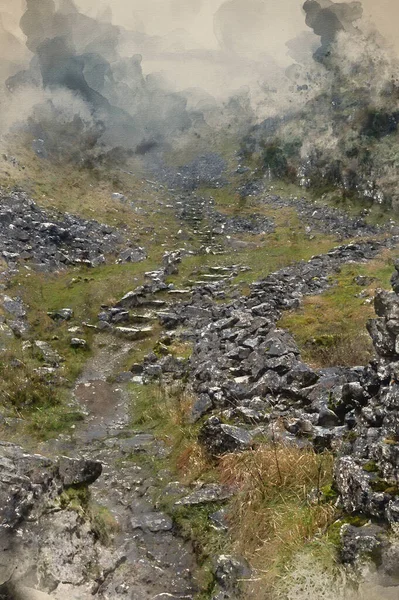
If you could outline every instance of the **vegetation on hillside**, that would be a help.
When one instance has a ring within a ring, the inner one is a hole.
[[[295,337],[304,360],[316,367],[323,367],[340,365],[347,366],[357,366],[367,364],[374,354],[371,340],[366,330],[366,322],[375,316],[373,304],[374,291],[378,288],[389,289],[389,283],[393,268],[393,262],[397,255],[396,251],[384,251],[374,260],[362,265],[345,265],[336,276],[331,277],[331,288],[326,292],[318,296],[304,298],[301,309],[285,313],[279,323],[281,327],[290,331]]]
[[[233,293],[247,294],[250,283],[282,267],[331,249],[338,243],[333,235],[309,234],[293,208],[275,210],[261,204],[254,198],[243,199],[230,187],[216,189],[204,187],[197,192],[205,198],[213,198],[217,210],[226,215],[249,216],[255,212],[273,220],[277,229],[272,234],[223,236],[226,254],[217,255],[200,252],[199,243],[193,234],[181,239],[180,227],[166,190],[152,189],[144,177],[110,169],[70,171],[70,166],[53,165],[44,171],[38,158],[24,150],[21,155],[25,168],[5,164],[10,173],[2,172],[2,182],[10,188],[19,181],[31,191],[39,205],[72,212],[122,227],[125,237],[146,247],[148,259],[138,264],[115,264],[115,257],[109,257],[108,264],[91,269],[75,267],[59,273],[38,273],[24,269],[10,279],[9,295],[21,297],[26,305],[32,338],[47,341],[65,358],[60,371],[61,381],[39,380],[34,371],[44,363],[33,351],[22,349],[23,340],[15,340],[0,359],[2,405],[14,419],[12,426],[2,425],[4,438],[24,435],[37,441],[67,432],[84,417],[72,397],[73,386],[86,361],[97,349],[92,330],[83,330],[89,345],[87,351],[70,348],[70,326],[95,321],[102,304],[111,305],[127,292],[145,281],[145,272],[160,267],[163,251],[184,247],[190,252],[184,257],[178,274],[170,277],[169,282],[181,289],[212,266],[229,266],[236,264],[249,267],[249,271],[239,273],[231,281]],[[220,506],[217,502],[209,507],[175,507],[173,495],[168,497],[159,491],[155,500],[160,508],[171,513],[182,536],[194,542],[200,565],[200,580],[208,598],[214,582],[211,558],[215,553],[233,552],[245,556],[256,569],[254,580],[245,583],[247,598],[267,599],[295,576],[298,556],[308,557],[333,577],[339,576],[333,522],[338,516],[332,484],[333,455],[276,444],[260,439],[254,450],[213,460],[206,455],[197,440],[200,423],[193,425],[188,420],[193,399],[184,381],[174,386],[129,384],[132,403],[131,429],[153,433],[170,451],[162,458],[133,454],[129,460],[153,469],[154,476],[161,471],[164,485],[177,480],[185,484],[215,482],[234,485],[238,492],[225,506],[230,529],[228,534],[215,531],[209,518]],[[279,325],[291,331],[299,344],[304,360],[315,366],[365,364],[372,355],[364,324],[373,315],[372,296],[376,287],[388,287],[395,253],[386,251],[368,264],[346,265],[331,281],[331,288],[321,296],[305,298],[300,309],[284,315]],[[126,358],[126,368],[142,360],[149,351],[165,351],[159,340],[165,332],[156,324],[150,337],[139,341]],[[115,523],[101,507],[91,515],[99,538],[107,542],[115,531]],[[70,306],[74,312],[73,322],[56,324],[46,312]],[[190,358],[192,345],[173,340],[166,351],[186,361]],[[115,191],[125,193],[131,203],[116,205],[110,194]],[[74,496],[62,499],[70,507],[79,504]]]
[[[398,130],[399,116],[397,105],[399,95],[397,62],[375,33],[364,34],[359,31],[356,35],[341,33],[331,47],[328,54],[317,67],[317,74],[309,75],[316,69],[315,65],[309,67],[307,86],[312,92],[304,106],[285,115],[270,118],[254,128],[244,140],[242,146],[243,157],[261,173],[299,183],[304,187],[314,189],[319,193],[334,189],[343,197],[361,198],[365,202],[381,204],[396,208],[398,200],[397,189],[397,172],[399,164],[399,153]]]

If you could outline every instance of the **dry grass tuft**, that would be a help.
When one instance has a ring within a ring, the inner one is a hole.
[[[271,445],[261,447],[257,450],[223,457],[220,462],[221,480],[225,483],[237,485],[239,491],[232,504],[230,514],[235,550],[246,557],[257,571],[258,577],[247,585],[246,598],[260,600],[270,598],[271,590],[293,557],[297,553],[320,532],[324,531],[333,519],[334,507],[322,500],[312,502],[309,498],[313,489],[319,491],[332,482],[333,456],[327,453],[320,455],[309,449]]]
[[[201,445],[194,439],[186,442],[180,450],[176,458],[176,467],[182,478],[183,482],[187,485],[203,477],[211,469],[213,465],[210,464],[208,456]]]

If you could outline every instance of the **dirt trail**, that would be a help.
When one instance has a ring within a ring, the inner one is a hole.
[[[161,481],[151,465],[151,460],[140,461],[144,466],[139,466],[128,458],[133,454],[139,454],[150,459],[165,456],[166,448],[150,434],[132,429],[130,425],[132,398],[127,389],[127,384],[111,383],[106,379],[119,373],[118,368],[134,343],[113,346],[114,339],[101,340],[102,344],[96,348],[94,356],[87,363],[75,386],[74,397],[87,416],[85,420],[76,427],[72,436],[63,436],[46,444],[43,453],[65,454],[100,461],[103,466],[103,474],[91,487],[93,500],[108,509],[117,521],[120,532],[115,541],[113,550],[121,555],[121,566],[111,573],[99,587],[93,597],[131,600],[192,599],[198,590],[193,578],[197,566],[192,546],[176,536],[171,518],[155,510],[153,498]]]

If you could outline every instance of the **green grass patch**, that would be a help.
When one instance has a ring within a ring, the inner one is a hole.
[[[299,260],[309,260],[313,255],[326,252],[336,245],[336,240],[331,236],[316,236],[312,239],[302,232],[297,230],[286,227],[278,229],[275,234],[264,236],[262,243],[258,248],[252,248],[240,251],[240,258],[243,263],[251,268],[250,272],[240,274],[238,281],[240,283],[250,284],[255,280],[266,277],[271,273],[277,270],[290,265]]]
[[[119,524],[107,507],[91,502],[88,508],[88,513],[93,531],[96,537],[102,544],[106,546],[110,545],[115,535],[119,532],[120,528]]]
[[[237,192],[234,184],[229,184],[220,188],[201,187],[198,191],[198,196],[203,196],[208,199],[212,199],[216,210],[218,210],[224,214],[237,216],[236,215],[245,214],[250,206],[250,202],[246,199],[242,198]]]
[[[247,234],[232,238],[229,252],[222,255],[209,255],[203,254],[186,257],[180,267],[178,275],[169,277],[169,281],[178,288],[185,287],[189,281],[201,280],[201,275],[208,272],[211,268],[216,266],[229,267],[233,265],[240,265],[249,267],[251,271],[241,272],[232,280],[232,284],[240,284],[243,292],[247,291],[249,284],[299,260],[309,260],[313,255],[329,251],[336,245],[336,240],[333,236],[317,235],[311,238],[305,232],[299,221],[295,211],[287,209],[278,216],[278,221],[285,224],[277,226],[275,233],[254,236]]]
[[[64,489],[59,498],[59,502],[62,509],[70,509],[83,514],[88,508],[90,500],[90,492],[88,486],[84,485],[77,485]]]
[[[132,427],[144,431],[150,432],[158,439],[163,441],[169,449],[168,468],[181,480],[188,484],[200,478],[204,481],[215,481],[216,473],[214,465],[210,463],[197,441],[200,424],[190,424],[188,418],[192,407],[193,399],[182,382],[178,382],[174,385],[164,386],[157,383],[145,385],[129,384],[130,391],[132,395]]]
[[[77,408],[74,410],[67,405],[61,403],[57,406],[48,406],[44,405],[26,413],[25,418],[27,421],[26,431],[34,437],[40,440],[44,440],[49,439],[73,429],[76,424],[84,420],[84,415]]]
[[[91,348],[94,342],[94,331],[84,327],[82,322],[95,323],[102,304],[111,305],[121,298],[129,289],[133,289],[144,282],[144,272],[155,267],[155,263],[147,259],[146,263],[102,266],[91,270],[79,268],[56,274],[19,273],[12,281],[9,292],[10,296],[21,296],[28,309],[27,317],[31,326],[30,339],[45,341],[64,358],[61,373],[71,384],[75,381],[92,352]],[[52,320],[47,313],[62,308],[71,308],[74,312],[73,318],[66,322]],[[70,346],[71,337],[83,337],[88,343],[88,349],[75,349]],[[141,341],[139,345],[145,353],[152,349],[154,339]],[[75,334],[67,330],[75,325],[81,328],[81,332]],[[154,338],[159,333],[159,327],[154,324]]]
[[[330,366],[341,365],[354,366],[367,363],[373,354],[372,344],[366,330],[367,320],[375,316],[373,303],[365,303],[365,298],[357,296],[365,290],[371,300],[377,287],[388,288],[393,269],[393,261],[396,254],[385,250],[375,260],[362,264],[343,266],[339,274],[331,278],[333,287],[321,295],[304,299],[302,307],[298,310],[285,313],[278,325],[288,330],[293,334],[299,346],[303,360],[315,366]],[[370,283],[365,287],[358,285],[354,279],[360,275],[370,278]]]
[[[11,281],[10,295],[20,295],[29,308],[28,317],[33,325],[51,325],[52,321],[47,316],[47,311],[68,307],[74,309],[74,320],[80,322],[94,319],[100,310],[102,304],[111,305],[121,298],[126,292],[133,289],[144,282],[144,273],[157,267],[160,263],[155,259],[149,259],[140,263],[130,264],[112,264],[93,268],[77,267],[64,272],[53,274],[27,273],[21,272]],[[71,327],[71,321],[66,324]],[[159,258],[161,261],[161,250]]]
[[[21,419],[21,434],[28,434],[36,439],[47,439],[55,436],[62,432],[69,431],[76,423],[82,419],[82,415],[76,406],[71,405],[70,390],[67,385],[72,383],[59,378],[64,375],[62,368],[56,373],[43,374],[39,370],[44,364],[30,347],[23,350],[21,340],[13,340],[9,342],[7,351],[0,356],[0,393],[2,409],[9,416]],[[4,435],[8,436],[7,431],[4,427]]]

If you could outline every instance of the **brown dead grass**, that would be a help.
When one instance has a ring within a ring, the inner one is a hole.
[[[303,450],[293,447],[267,445],[256,450],[236,455],[227,455],[221,459],[219,467],[222,482],[237,485],[239,492],[231,504],[230,515],[235,551],[246,557],[255,569],[257,574],[253,581],[247,583],[245,598],[253,600],[264,600],[271,597],[271,591],[294,555],[305,547],[320,532],[324,531],[333,519],[334,507],[322,499],[313,502],[308,498],[312,490],[320,490],[331,483],[332,477],[333,458],[329,453],[318,455],[309,449]]]
[[[194,439],[184,444],[182,448],[180,449],[175,462],[177,469],[182,479],[183,483],[187,485],[199,479],[203,479],[204,475],[208,475],[213,466],[209,461],[209,457],[208,456],[200,444]]]

